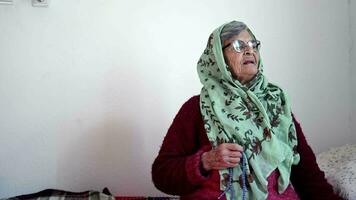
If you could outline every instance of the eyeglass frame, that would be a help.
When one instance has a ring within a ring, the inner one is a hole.
[[[248,47],[251,48],[255,51],[259,50],[261,45],[261,42],[258,40],[251,40],[247,42],[247,43],[241,40],[234,40],[233,42],[226,44],[222,49],[224,50],[225,49],[237,41],[241,41],[244,45],[242,48],[242,50],[238,51],[235,47],[234,45],[233,48],[236,52],[240,53],[244,51],[246,51],[244,50]],[[256,50],[253,46],[252,48],[252,42],[255,41],[256,41]]]

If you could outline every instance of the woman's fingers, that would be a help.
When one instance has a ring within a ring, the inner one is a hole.
[[[239,164],[242,153],[243,148],[240,145],[228,143],[223,143],[225,144],[221,144],[216,148],[210,151],[203,154],[202,156],[202,160],[203,166],[206,170],[217,169],[223,169],[236,166]]]
[[[227,161],[226,162],[230,164],[234,164],[234,165],[239,163],[240,162],[240,158],[235,158],[229,157]]]
[[[242,156],[243,155],[239,152],[229,152],[229,155],[227,156],[234,158],[241,158]]]
[[[212,165],[211,164],[211,169],[217,169],[215,170],[225,169],[231,167],[235,167],[239,164],[240,160],[237,158],[227,158],[223,161],[215,162],[211,163]]]
[[[243,147],[237,144],[233,143],[224,143],[222,144],[221,144],[217,147],[219,148],[226,149],[232,151],[236,151],[243,152]]]
[[[224,143],[220,145],[215,149],[214,148],[216,156],[224,156],[237,157],[241,157],[243,150],[242,146],[238,145],[239,144]]]

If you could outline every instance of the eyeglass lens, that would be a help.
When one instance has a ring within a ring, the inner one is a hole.
[[[235,40],[233,43],[233,44],[234,49],[238,52],[241,52],[246,49],[245,48],[249,47],[253,49],[253,50],[257,50],[259,47],[259,42],[255,40],[248,41],[246,44],[244,41],[239,40]]]

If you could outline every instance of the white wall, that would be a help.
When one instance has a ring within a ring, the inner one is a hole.
[[[355,136],[356,134],[356,46],[355,48],[356,42],[356,1],[354,0],[349,0],[350,6],[349,5],[350,21],[350,32],[351,38],[350,57],[350,64],[351,62],[350,68],[351,74],[350,72],[351,78],[351,92],[352,96],[351,103],[351,108],[352,114],[351,116],[352,132]]]
[[[15,0],[14,6],[0,6],[0,198],[38,191],[47,188],[54,188],[78,191],[91,189],[100,190],[107,186],[115,195],[162,195],[151,183],[151,164],[156,156],[166,131],[179,107],[188,97],[199,93],[201,87],[196,72],[196,63],[204,48],[208,37],[212,30],[222,23],[235,19],[245,21],[262,41],[262,53],[266,74],[270,79],[289,91],[295,113],[302,124],[306,135],[315,152],[319,152],[333,146],[356,142],[356,137],[351,132],[351,108],[356,97],[356,93],[350,94],[351,76],[349,48],[344,48],[350,46],[348,0],[289,1],[281,0],[260,1],[224,0],[220,2],[211,0],[151,1],[88,0],[84,1],[62,0],[52,0],[49,8],[32,8],[29,0]],[[352,116],[355,124],[355,109]]]

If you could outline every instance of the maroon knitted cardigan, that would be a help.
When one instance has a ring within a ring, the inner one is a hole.
[[[165,137],[159,153],[152,166],[152,178],[155,186],[160,190],[168,194],[181,196],[181,199],[216,199],[221,192],[220,188],[219,175],[218,170],[213,170],[204,175],[201,169],[201,157],[202,153],[211,150],[211,145],[207,137],[202,118],[199,105],[199,96],[194,96],[184,104],[176,116]],[[300,161],[298,165],[293,165],[290,178],[295,190],[301,199],[339,200],[343,199],[333,193],[332,187],[326,180],[323,173],[317,165],[315,156],[311,148],[308,144],[303,133],[300,125],[293,116],[293,120],[296,127],[298,142],[297,150],[300,155]]]

